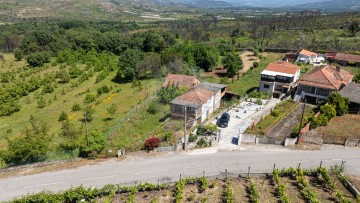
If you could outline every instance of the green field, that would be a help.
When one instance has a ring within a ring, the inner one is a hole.
[[[49,128],[49,134],[53,135],[53,146],[57,146],[61,141],[61,137],[58,135],[61,127],[61,122],[57,122],[62,110],[68,115],[69,120],[81,128],[83,133],[85,133],[84,124],[81,120],[83,117],[83,111],[72,112],[71,108],[74,103],[78,103],[83,108],[87,105],[83,102],[87,94],[92,94],[97,95],[97,89],[105,84],[112,90],[108,93],[97,96],[96,101],[89,103],[96,110],[93,116],[94,120],[88,123],[89,131],[96,129],[107,133],[110,128],[114,128],[125,115],[131,116],[136,113],[129,113],[132,109],[136,109],[138,105],[144,103],[145,98],[150,97],[161,86],[161,81],[154,79],[141,81],[141,86],[134,87],[132,83],[126,83],[122,84],[113,82],[112,78],[115,76],[116,72],[111,72],[107,78],[99,83],[95,83],[97,73],[76,87],[71,86],[73,79],[68,83],[63,84],[59,83],[54,83],[54,91],[43,95],[41,93],[43,87],[20,99],[21,110],[10,116],[6,116],[0,117],[0,146],[5,148],[6,144],[5,137],[11,138],[20,135],[23,129],[30,125],[29,120],[31,115],[40,121],[45,123]],[[16,62],[11,54],[6,54],[4,63],[0,62],[0,71],[3,72],[10,70],[15,71],[22,68],[27,64],[24,61]],[[39,75],[43,76],[60,68],[57,65],[46,68],[31,68],[35,70],[37,69],[41,70],[30,75]],[[45,108],[38,108],[36,96],[42,95],[46,104]],[[107,110],[112,104],[116,104],[116,112],[114,116],[110,115]],[[20,80],[18,73],[15,80]],[[135,142],[137,139],[131,139],[131,142]],[[132,128],[127,131],[135,130],[137,128]],[[84,65],[78,64],[81,68]],[[119,143],[123,140],[117,140]],[[126,142],[126,145],[130,144]]]

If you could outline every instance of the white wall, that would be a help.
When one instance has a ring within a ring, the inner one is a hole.
[[[260,84],[259,91],[265,92],[272,93],[274,88],[274,84],[273,83],[261,81]],[[264,88],[264,84],[268,84],[269,86],[269,88]]]

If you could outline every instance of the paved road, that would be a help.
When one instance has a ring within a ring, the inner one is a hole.
[[[278,168],[294,166],[295,168],[299,162],[303,168],[317,167],[321,160],[326,167],[332,164],[340,164],[343,159],[346,161],[345,166],[348,173],[356,175],[360,175],[360,150],[344,148],[345,149],[329,149],[318,151],[240,151],[208,153],[204,152],[179,155],[171,155],[163,157],[149,158],[138,158],[121,162],[117,161],[113,159],[98,165],[85,166],[77,169],[65,170],[11,178],[0,180],[0,201],[8,200],[29,193],[45,190],[57,191],[66,189],[73,186],[83,185],[87,187],[94,186],[102,186],[106,184],[115,184],[119,183],[130,184],[134,184],[135,180],[143,182],[147,181],[156,183],[159,178],[161,182],[178,180],[180,173],[185,177],[202,175],[203,171],[209,176],[219,174],[227,169],[231,173],[246,173],[250,165],[252,172],[271,172],[274,162]]]

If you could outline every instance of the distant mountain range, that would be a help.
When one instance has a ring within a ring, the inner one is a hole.
[[[299,9],[303,10],[305,9],[312,10],[317,9],[329,11],[360,11],[360,0],[304,0],[300,1],[296,0],[173,0],[174,2],[186,5],[192,7],[210,8],[239,7],[255,7],[270,8]]]
[[[358,0],[328,0],[330,1],[326,1],[313,3],[304,4],[296,6],[296,8],[304,10],[305,9],[309,9],[307,10],[313,9],[317,9],[329,11],[360,11],[360,1]]]

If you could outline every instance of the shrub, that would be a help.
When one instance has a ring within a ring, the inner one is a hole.
[[[68,115],[63,111],[60,115],[58,119],[59,122],[62,122],[68,120]]]
[[[202,125],[200,125],[197,129],[196,133],[197,135],[201,135],[205,133],[206,130],[204,126]]]
[[[253,203],[258,203],[260,200],[259,192],[258,192],[255,184],[253,183],[251,183],[249,188],[250,198],[250,202]]]
[[[146,140],[144,144],[144,148],[148,151],[154,150],[154,149],[158,147],[161,142],[161,140],[160,139],[155,137],[153,137],[146,139]]]
[[[54,91],[54,87],[49,83],[47,84],[43,87],[41,94],[42,93],[43,94],[52,93]]]
[[[280,111],[278,109],[274,109],[276,110],[273,110],[272,115],[276,117],[280,115]]]
[[[117,111],[117,107],[116,104],[113,103],[110,107],[107,108],[108,113],[113,116],[114,116],[115,112]]]
[[[14,51],[14,56],[17,61],[21,61],[21,60],[23,57],[23,52],[18,48],[14,49],[13,53]]]
[[[259,64],[258,62],[254,62],[253,65],[254,68],[256,68],[260,65]]]
[[[223,202],[228,203],[232,203],[234,202],[234,198],[232,192],[230,182],[230,181],[227,177],[226,182],[226,183],[224,191],[222,197],[223,195]]]
[[[336,111],[337,115],[341,115],[339,116],[346,114],[348,110],[349,99],[341,96],[339,93],[332,93],[327,99],[328,103],[335,106]]]
[[[191,142],[193,142],[197,141],[198,136],[192,133],[189,135],[188,141]]]
[[[203,138],[202,138],[197,142],[197,146],[202,147],[207,147],[208,145],[207,141]]]
[[[84,100],[84,103],[90,103],[95,101],[97,97],[95,96],[97,95],[91,94],[87,94]]]
[[[200,188],[201,192],[204,192],[206,190],[207,186],[207,179],[204,177],[203,176],[200,180],[201,184]]]
[[[37,101],[37,107],[40,108],[44,108],[46,105],[45,99],[42,97],[40,97]]]
[[[181,202],[183,198],[183,190],[185,186],[186,183],[185,180],[182,179],[178,181],[175,186],[174,191],[174,202],[177,203],[181,203]]]
[[[80,111],[81,109],[80,104],[76,103],[74,103],[71,108],[71,110],[75,112],[76,111]]]
[[[329,121],[332,118],[336,116],[336,110],[335,106],[330,104],[328,104],[321,106],[320,109],[321,114],[325,115],[328,119]]]
[[[97,154],[101,152],[101,151],[104,147],[107,139],[106,134],[103,133],[99,131],[91,131],[88,136],[88,143],[87,145],[87,140],[85,140],[84,144],[80,146],[79,153],[80,156],[83,157],[91,158],[95,158]]]
[[[315,116],[312,120],[310,124],[311,129],[314,129],[320,126],[325,126],[327,125],[329,120],[328,119],[324,114],[320,114],[319,116],[315,118]]]
[[[158,113],[160,111],[160,107],[158,103],[156,102],[151,102],[146,111],[150,114],[154,115]]]
[[[101,86],[101,87],[97,89],[97,94],[99,95],[103,94],[108,93],[110,92],[110,88],[108,86],[105,85]]]
[[[217,126],[211,123],[210,123],[206,125],[205,128],[206,130],[211,132],[212,133],[216,132],[217,130]]]

